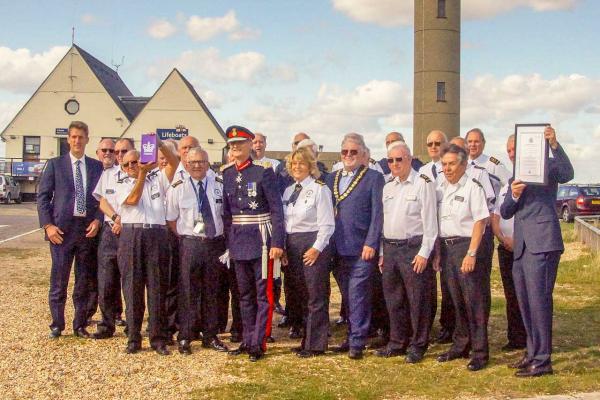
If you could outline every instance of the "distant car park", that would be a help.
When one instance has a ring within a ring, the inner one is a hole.
[[[12,200],[16,203],[21,203],[21,197],[20,184],[12,176],[4,174],[0,174],[0,200],[6,204],[9,204]]]
[[[557,215],[565,222],[572,222],[576,216],[585,215],[600,215],[600,184],[567,184],[559,186],[557,196],[556,207]]]

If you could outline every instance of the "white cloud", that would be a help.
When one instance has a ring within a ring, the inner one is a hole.
[[[196,41],[207,41],[220,34],[228,34],[231,40],[240,40],[257,38],[260,34],[259,30],[242,27],[237,18],[235,11],[231,10],[221,17],[202,17],[193,15],[188,18],[186,23],[187,33],[189,37]]]
[[[82,14],[80,19],[82,23],[86,25],[90,25],[96,23],[98,19],[97,18],[96,16],[90,13]]]
[[[64,46],[55,46],[46,51],[39,53],[33,53],[27,48],[13,49],[6,47],[0,47],[0,81],[0,89],[14,93],[24,93],[31,94],[49,74],[63,56],[65,55],[69,48]]]
[[[149,36],[156,39],[163,39],[171,36],[175,34],[177,30],[176,26],[167,20],[163,19],[158,19],[158,20],[151,22],[146,31]]]
[[[2,101],[0,104],[0,131],[4,130],[8,124],[16,115],[23,105],[25,101],[16,101],[10,102]]]
[[[377,1],[367,0],[332,0],[334,8],[356,21],[366,23],[373,23],[384,27],[403,26],[413,25],[414,0],[381,0]],[[464,19],[481,19],[490,18],[520,8],[528,8],[538,12],[566,10],[575,8],[581,0],[463,0],[461,12]]]

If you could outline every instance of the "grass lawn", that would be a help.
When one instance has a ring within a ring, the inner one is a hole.
[[[499,348],[506,343],[505,305],[496,257],[492,280],[493,303],[489,329],[491,358],[489,367],[480,372],[472,373],[466,370],[467,360],[458,360],[442,364],[435,361],[435,357],[447,349],[448,345],[435,345],[430,348],[423,362],[416,365],[406,365],[401,357],[383,360],[370,353],[361,361],[349,360],[346,355],[328,354],[322,357],[304,360],[290,353],[290,347],[298,344],[284,339],[269,348],[266,358],[257,363],[249,363],[246,357],[232,358],[223,373],[238,379],[234,382],[192,392],[192,398],[206,399],[338,399],[449,398],[500,398],[525,397],[546,394],[565,394],[600,390],[600,261],[574,240],[572,223],[562,227],[567,249],[562,258],[554,293],[555,305],[554,332],[554,375],[535,379],[517,379],[506,365],[519,359],[522,352],[502,353]],[[339,343],[344,335],[343,329],[332,327],[331,344]],[[337,315],[340,300],[334,298],[330,308],[332,317]],[[437,320],[434,329],[438,329]]]

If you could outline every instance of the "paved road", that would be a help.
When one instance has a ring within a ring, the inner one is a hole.
[[[0,247],[36,247],[45,245],[41,231],[38,231],[22,237],[4,242],[6,240],[25,233],[30,232],[39,228],[38,218],[35,203],[24,203],[20,204],[9,204],[11,205],[0,204]]]

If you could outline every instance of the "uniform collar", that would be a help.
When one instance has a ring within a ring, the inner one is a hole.
[[[465,185],[468,179],[468,177],[466,171],[465,172],[463,175],[456,184],[451,184],[444,176],[444,179],[442,183],[442,186],[445,188],[451,185],[459,187],[461,187]]]
[[[190,178],[196,187],[200,181],[199,181],[195,179],[190,176]],[[207,183],[207,177],[205,174],[205,176],[201,181],[204,187]]]
[[[252,160],[253,159],[249,158],[247,160],[239,165],[236,163],[234,163],[237,172],[241,172],[242,171],[252,164]]]
[[[469,163],[470,165],[471,161],[474,161],[476,165],[480,165],[485,163],[488,161],[489,157],[483,153],[480,156],[475,159],[469,159]]]
[[[404,182],[400,181],[399,177],[394,177],[393,181],[400,184],[404,184],[409,183],[413,184],[414,183],[418,173],[412,167],[405,181]]]
[[[298,183],[304,188],[305,188],[311,183],[315,180],[314,179],[312,176],[308,175],[305,179],[300,182],[296,182],[296,184]]]

